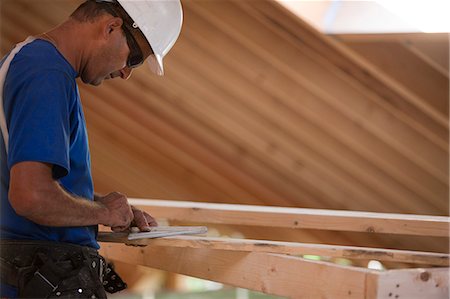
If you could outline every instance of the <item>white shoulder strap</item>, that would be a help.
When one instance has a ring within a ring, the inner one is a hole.
[[[26,40],[16,45],[14,49],[10,53],[8,57],[5,60],[0,70],[0,126],[4,141],[6,153],[8,153],[9,135],[5,115],[3,103],[3,94],[4,84],[9,68],[11,62],[17,53],[26,45],[30,43],[36,39],[35,37],[28,37]]]

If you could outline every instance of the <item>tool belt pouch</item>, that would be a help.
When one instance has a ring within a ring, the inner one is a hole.
[[[20,298],[107,298],[105,293],[101,280],[103,274],[101,270],[105,264],[103,259],[98,255],[94,257],[85,250],[79,250],[64,256],[64,258],[56,259],[46,250],[39,250],[33,253],[32,263],[25,267],[15,267],[16,271],[10,273],[17,273],[17,285]]]
[[[42,241],[19,241],[3,240],[0,244],[0,275],[1,281],[18,288],[19,298],[106,298],[105,288],[109,293],[118,292],[128,287],[115,271],[113,265],[105,261],[97,252],[91,248],[65,244]]]
[[[91,264],[92,260],[84,258],[82,255],[71,256],[69,261],[55,261],[49,256],[41,252],[36,254],[32,266],[26,271],[20,274],[18,283],[19,287],[19,296],[22,298],[106,298],[106,296],[97,271],[93,271]]]
[[[19,282],[19,296],[25,298],[30,298],[34,297],[43,298],[47,298],[52,292],[58,288],[61,279],[57,273],[53,269],[52,263],[49,259],[46,263],[39,267],[34,265],[28,269],[28,271],[22,273],[19,277],[18,284]]]
[[[127,285],[115,271],[114,269],[114,265],[111,263],[107,263],[107,267],[103,279],[103,285],[106,292],[110,293],[114,293],[118,292],[127,288]]]

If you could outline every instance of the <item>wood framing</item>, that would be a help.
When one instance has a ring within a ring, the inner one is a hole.
[[[396,298],[449,298],[449,290],[448,286],[449,282],[449,268],[434,268],[432,269],[414,269],[394,270],[378,273],[368,273],[366,281],[366,294],[367,298],[387,299]]]
[[[178,201],[130,199],[131,203],[147,211],[158,218],[166,218],[170,220],[227,224],[249,225],[307,229],[314,229],[338,231],[347,231],[396,234],[415,235],[445,237],[449,235],[450,218],[442,216],[431,216],[403,214],[361,212],[330,210],[276,207],[206,203]]]
[[[182,236],[128,241],[126,234],[116,234],[101,232],[98,241],[103,241],[101,253],[110,259],[132,264],[146,266],[215,281],[226,284],[290,298],[344,298],[384,299],[398,298],[419,299],[449,298],[449,254],[373,248],[259,240]],[[406,234],[420,236],[429,236],[448,237],[449,218],[445,217],[306,209],[170,201],[131,199],[131,203],[149,211],[153,216],[181,222],[215,223],[334,230],[343,230],[376,233]],[[380,271],[348,266],[343,266],[325,261],[312,261],[295,255],[311,254],[326,257],[342,257],[353,260],[358,259],[400,262],[414,264],[416,268]],[[431,265],[441,266],[430,269]],[[430,265],[419,269],[420,265]]]
[[[397,270],[382,272],[353,267],[346,267],[324,262],[306,260],[302,258],[283,255],[257,252],[245,252],[222,250],[184,248],[174,247],[148,246],[144,248],[126,246],[122,244],[104,243],[101,250],[103,255],[111,259],[137,265],[141,265],[192,276],[267,293],[292,298],[363,298],[367,299],[392,298],[400,294],[405,296],[399,298],[420,299],[448,298],[448,269],[419,269]]]
[[[148,245],[153,246],[161,246],[185,248],[208,249],[215,249],[232,251],[273,253],[293,255],[316,255],[326,257],[339,257],[351,259],[357,259],[387,261],[444,266],[449,266],[449,255],[447,254],[413,251],[373,248],[349,246],[315,244],[259,240],[224,238],[189,236],[166,237],[157,239],[151,239],[127,240],[127,233],[111,233],[99,232],[98,241],[122,243],[129,245],[144,246]]]

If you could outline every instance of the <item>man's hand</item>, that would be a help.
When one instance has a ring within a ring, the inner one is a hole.
[[[140,231],[150,231],[152,226],[158,226],[158,225],[155,219],[146,212],[142,211],[137,208],[133,206],[131,206],[132,211],[134,215],[134,218],[132,222],[132,226],[134,226],[138,227]]]
[[[129,204],[126,196],[120,193],[116,192],[112,192],[105,196],[97,197],[96,200],[105,206],[108,210],[106,219],[104,220],[102,224],[110,227],[115,232],[124,231],[128,229],[130,225],[134,218],[133,212]]]
[[[150,231],[150,227],[158,225],[154,218],[146,212],[128,204],[127,196],[117,192],[113,192],[105,196],[99,196],[97,193],[94,199],[104,205],[108,210],[109,220],[105,221],[104,225],[111,227],[113,232],[119,232],[128,230],[131,227],[138,227],[139,231]]]

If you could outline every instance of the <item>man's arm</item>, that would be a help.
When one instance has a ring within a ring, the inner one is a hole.
[[[84,226],[100,224],[114,228],[117,230],[123,230],[128,228],[134,216],[131,207],[128,203],[126,196],[115,192],[102,197],[97,202],[75,197],[66,192],[52,177],[52,165],[38,162],[20,162],[13,166],[10,173],[10,179],[9,200],[16,213],[31,220],[39,224],[49,226]]]

